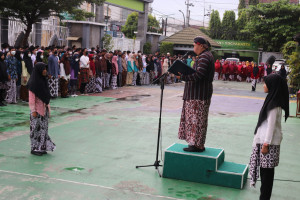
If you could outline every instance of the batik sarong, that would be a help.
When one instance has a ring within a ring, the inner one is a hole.
[[[13,103],[17,103],[17,92],[16,79],[13,79],[9,81],[8,80],[7,84],[9,88],[7,91],[6,102],[10,104]]]
[[[97,77],[95,80],[95,91],[96,93],[100,93],[104,90],[102,88],[103,84],[102,86],[102,81],[101,77]]]
[[[88,84],[86,86],[85,91],[88,93],[95,93],[96,90],[96,86],[95,79],[93,76],[91,79],[90,77]]]
[[[252,79],[252,91],[255,91],[256,90],[256,86],[257,80],[256,79]]]
[[[30,131],[31,149],[33,151],[55,151],[53,150],[57,147],[56,146],[51,140],[51,139],[48,134],[48,117],[49,119],[48,108],[46,112],[45,111],[45,116],[41,116],[41,115],[37,113],[37,117],[34,118],[31,112],[30,117]]]
[[[136,86],[137,76],[138,72],[134,72],[133,74],[132,85],[135,86]]]
[[[112,81],[111,79],[112,82],[111,85],[112,89],[117,89],[117,75],[113,75],[112,77]]]
[[[60,78],[60,87],[61,91],[60,89],[61,93],[61,97],[65,98],[66,97],[68,96],[68,82],[69,84],[68,80],[64,79],[65,78]]]
[[[259,177],[259,171],[260,167],[263,168],[274,168],[279,165],[280,149],[280,145],[269,145],[268,149],[269,149],[268,153],[266,154],[262,154],[261,151],[263,144],[258,144],[253,148],[252,152],[249,165],[250,185],[254,187]]]
[[[88,83],[89,81],[89,69],[87,68],[81,68],[80,71],[80,83]]]
[[[208,117],[210,102],[210,100],[185,100],[183,104],[182,112],[181,117],[179,129],[178,138],[182,140],[185,140],[189,145],[202,146],[205,144],[207,130],[208,122]]]
[[[48,79],[49,88],[51,97],[54,98],[58,97],[58,78],[56,78],[52,76],[52,77]]]
[[[108,73],[104,73],[103,78],[104,89],[105,88],[109,88],[110,86],[110,74]]]

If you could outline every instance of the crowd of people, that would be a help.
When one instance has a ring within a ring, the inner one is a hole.
[[[176,59],[184,61],[188,66],[193,67],[198,57],[194,56],[183,57],[182,55],[172,56],[168,53],[165,56],[158,53],[147,55],[141,53],[141,51],[135,52],[114,50],[109,52],[104,49],[100,50],[99,47],[90,49],[71,47],[73,48],[52,46],[46,47],[33,46],[22,48],[11,47],[3,43],[2,48],[0,62],[1,67],[0,76],[0,106],[5,106],[5,103],[12,104],[17,103],[18,99],[28,102],[29,93],[26,86],[36,63],[41,62],[47,64],[48,81],[51,97],[56,98],[60,94],[62,98],[70,97],[76,97],[79,90],[81,95],[89,93],[100,93],[105,90],[114,89],[125,86],[146,85],[157,83],[156,78],[167,72],[168,69]],[[253,62],[241,62],[237,63],[232,61],[216,60],[215,65],[215,73],[214,80],[233,81],[241,81],[252,82],[252,91],[256,90],[256,83],[263,82],[263,77],[273,72],[271,66],[261,63],[258,65]],[[165,81],[168,85],[179,81],[173,74],[169,74]]]
[[[11,47],[7,45],[2,45],[2,51],[0,51],[1,58],[0,63],[1,67],[0,96],[0,106],[5,106],[5,103],[12,104],[17,103],[18,98],[22,101],[28,102],[29,94],[28,89],[26,86],[36,64],[40,62],[47,64],[47,77],[51,98],[56,98],[60,95],[62,98],[78,96],[79,90],[81,95],[89,93],[100,93],[105,90],[116,89],[119,87],[140,85],[159,84],[155,80],[164,73],[166,73],[168,69],[176,59],[184,59],[180,56],[170,56],[170,54],[160,55],[158,52],[153,55],[146,55],[141,53],[141,51],[135,52],[114,50],[114,52],[103,49],[95,48],[88,49],[84,48],[69,47],[45,47],[33,46],[22,48]],[[174,75],[169,74],[166,79],[165,83],[170,84],[178,81]]]
[[[252,84],[252,91],[256,91],[256,83],[263,82],[263,77],[264,77],[272,73],[273,73],[272,66],[269,64],[260,63],[258,66],[256,63],[247,61],[239,62],[238,63],[233,61],[220,60],[216,60],[215,65],[215,75],[214,80],[232,81],[236,81],[243,82],[241,81],[251,82]],[[282,77],[286,78],[287,74],[285,67],[282,65],[280,70],[279,73]]]

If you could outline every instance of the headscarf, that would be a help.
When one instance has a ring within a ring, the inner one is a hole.
[[[36,97],[37,97],[43,102],[47,105],[49,104],[51,96],[50,95],[50,91],[48,86],[48,82],[45,76],[42,75],[43,70],[47,68],[46,64],[45,64],[41,62],[37,62],[33,70],[27,85],[27,87],[30,91],[34,93]]]
[[[32,62],[31,57],[28,56],[29,51],[30,52],[29,50],[25,50],[24,53],[23,59],[25,64],[26,69],[27,67],[27,71],[31,76],[31,74],[33,70],[33,66]]]
[[[287,84],[286,80],[281,77],[280,75],[276,74],[271,74],[265,77],[265,83],[267,86],[268,90],[268,94],[265,100],[261,110],[259,116],[258,122],[254,133],[255,135],[262,122],[266,120],[267,118],[268,111],[269,111],[276,107],[281,107],[285,112],[285,122],[289,116],[289,93]]]
[[[116,69],[116,74],[118,74],[118,61],[117,63],[118,56],[114,55],[112,59],[112,64],[114,64]]]
[[[284,67],[280,69],[280,75],[284,78],[286,78],[287,73],[285,67]]]
[[[268,75],[272,73],[272,69],[271,65],[268,65],[267,70],[266,68],[267,74]],[[269,68],[269,66],[270,66],[270,67]]]
[[[66,76],[67,75],[69,75],[71,70],[70,62],[68,56],[67,58],[68,53],[64,53],[64,55],[62,57],[61,62],[63,63]]]
[[[0,82],[4,83],[8,81],[8,78],[7,67],[4,61],[5,60],[1,58],[1,56],[4,54],[5,55],[4,53],[0,51],[0,78]]]
[[[90,64],[90,68],[92,71],[93,75],[95,75],[96,71],[95,70],[94,55],[95,54],[89,54],[88,58],[89,57]]]
[[[40,50],[37,54],[36,58],[36,62],[43,62],[43,61],[40,56],[41,56],[43,52],[41,51]]]

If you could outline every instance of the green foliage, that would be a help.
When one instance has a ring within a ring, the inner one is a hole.
[[[66,12],[72,15],[77,19],[83,19],[93,16],[92,14],[81,10],[78,7],[84,2],[101,4],[106,0],[46,0],[9,0],[5,1],[1,1],[0,6],[0,12],[1,16],[13,18],[21,20],[26,26],[25,32],[25,36],[23,40],[23,45],[27,44],[28,37],[32,29],[32,25],[37,22],[42,18],[47,18],[53,15],[58,15],[61,13]]]
[[[125,25],[121,27],[123,28],[121,30],[125,35],[126,37],[130,38],[134,38],[135,36],[134,32],[137,31],[138,19],[138,13],[136,12],[134,12],[129,15],[128,15]]]
[[[283,45],[282,52],[283,53],[288,65],[289,65],[290,70],[291,70],[289,75],[290,83],[291,87],[292,87],[297,90],[300,89],[300,53],[297,46],[298,45],[297,43],[293,41],[290,41]]]
[[[136,12],[134,12],[129,15],[128,16],[125,25],[121,27],[123,28],[121,30],[125,35],[126,37],[130,38],[134,38],[137,36],[133,33],[136,31],[137,31],[138,21],[138,13]],[[148,28],[147,30],[151,32],[158,32],[162,33],[162,29],[160,28],[159,23],[156,18],[151,15],[148,15]]]
[[[299,21],[300,13],[300,7],[297,5],[290,4],[285,0],[281,0],[277,2],[259,4],[256,6],[250,6],[250,8],[246,10],[249,17],[249,20],[243,32],[250,34],[252,40],[258,42],[262,46],[265,51],[280,51],[281,47],[288,41],[290,41],[295,34],[300,31],[300,25]]]
[[[235,40],[236,36],[236,28],[235,12],[233,11],[225,11],[222,22],[222,34],[221,38],[227,40]]]
[[[160,52],[161,54],[165,54],[170,53],[172,56],[173,54],[173,50],[174,44],[170,42],[162,42],[160,46]]]
[[[289,75],[290,81],[290,85],[296,89],[300,89],[300,52],[298,51],[296,51],[291,54],[293,55],[290,55],[288,60],[287,61],[287,62],[289,65],[291,71]]]
[[[151,54],[151,50],[152,46],[150,42],[146,42],[143,47],[143,53],[146,54]]]
[[[297,47],[297,42],[292,41],[288,41],[290,42],[285,43],[283,47],[282,48],[281,52],[283,53],[285,59],[288,59],[290,55],[291,57],[292,53],[296,51]]]
[[[157,32],[162,33],[163,30],[160,28],[159,21],[156,19],[157,18],[151,15],[148,15],[148,30],[146,31],[153,32]]]
[[[249,0],[249,5],[254,5],[254,6],[258,4],[259,4],[259,0]]]
[[[243,40],[245,41],[250,40],[250,36],[249,34],[242,31],[245,27],[248,21],[248,19],[247,14],[245,10],[241,10],[238,15],[239,15],[238,20],[236,22],[237,28],[237,32],[236,39],[239,40]]]
[[[242,9],[246,8],[245,1],[246,0],[239,0],[239,4],[238,8],[239,10]]]
[[[113,40],[111,35],[107,34],[105,34],[101,40],[102,40],[103,44],[103,48],[107,50],[108,51],[114,50],[113,49],[114,45],[113,44]]]
[[[209,28],[209,34],[208,34],[211,38],[216,39],[222,38],[221,37],[222,32],[221,29],[221,22],[220,18],[219,13],[217,10],[213,10],[210,17]]]

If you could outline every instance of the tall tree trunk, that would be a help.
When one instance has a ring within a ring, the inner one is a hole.
[[[28,23],[27,27],[26,28],[24,37],[22,41],[22,46],[24,47],[28,45],[28,39],[30,34],[32,30],[32,27],[33,23]]]

